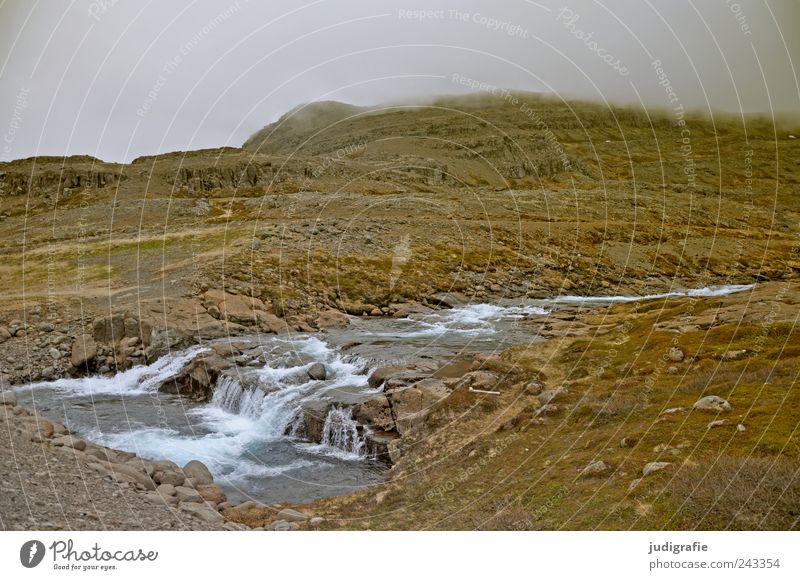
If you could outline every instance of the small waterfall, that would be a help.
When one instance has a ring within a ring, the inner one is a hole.
[[[341,450],[354,455],[364,455],[365,439],[358,431],[357,424],[352,418],[352,408],[347,407],[345,408],[334,406],[329,411],[324,424],[322,440],[322,445]]]
[[[223,376],[218,379],[212,400],[213,404],[226,411],[251,418],[257,418],[261,416],[266,396],[265,392],[258,388],[246,388],[235,377]]]

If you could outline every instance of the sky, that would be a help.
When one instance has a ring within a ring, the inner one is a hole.
[[[165,2],[134,0],[0,0],[0,162],[37,155],[92,155],[108,161],[127,162],[140,155],[222,146],[240,146],[251,134],[299,104],[325,99],[369,106],[443,94],[459,94],[500,88],[553,93],[559,97],[648,106],[739,112],[800,112],[800,0],[428,0],[422,1],[346,0],[176,0]]]

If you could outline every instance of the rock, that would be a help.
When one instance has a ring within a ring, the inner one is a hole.
[[[684,352],[680,348],[672,346],[669,350],[667,354],[667,359],[672,362],[680,362],[684,360],[685,356]]]
[[[13,407],[17,405],[17,399],[16,395],[14,391],[0,391],[0,405],[4,405]]]
[[[535,381],[531,381],[525,385],[524,390],[525,394],[534,396],[538,395],[544,391],[545,389],[544,385],[538,381],[534,380]]]
[[[310,367],[307,372],[308,376],[313,380],[325,380],[327,376],[327,370],[324,364],[317,362]]]
[[[630,493],[634,491],[640,484],[642,482],[642,478],[635,478],[631,483],[628,488],[628,493]]]
[[[175,496],[180,502],[195,503],[202,503],[203,499],[196,489],[189,487],[182,486],[178,486],[174,488],[175,490]]]
[[[620,448],[631,448],[635,446],[638,442],[638,438],[629,436],[623,438],[620,442]]]
[[[214,504],[223,504],[227,499],[226,495],[221,487],[215,484],[197,484],[196,490],[205,501]]]
[[[162,484],[157,487],[158,493],[164,496],[176,496],[176,487],[170,484]]]
[[[725,352],[722,356],[722,360],[729,361],[735,361],[740,360],[745,357],[747,353],[747,349],[741,349],[739,350],[730,350]]]
[[[669,462],[650,462],[644,466],[642,471],[643,477],[645,477],[651,474],[664,469],[671,466],[673,464]]]
[[[535,411],[535,415],[541,415],[548,416],[556,414],[560,411],[560,406],[553,404],[548,404],[539,408]]]
[[[741,433],[746,431],[746,427],[742,424],[738,424],[737,427],[737,431]]]
[[[49,333],[55,330],[55,325],[51,323],[47,322],[41,322],[38,326],[38,330],[41,332],[45,333]]]
[[[271,525],[271,529],[274,531],[291,531],[292,529],[290,523],[284,520],[278,520]]]
[[[27,429],[31,434],[31,435],[45,439],[49,439],[53,437],[55,433],[55,427],[52,422],[43,418],[42,418],[35,415],[21,418],[20,421]]]
[[[207,523],[220,523],[224,522],[224,516],[217,511],[205,505],[190,502],[190,503],[180,503],[180,509],[190,514]]]
[[[373,317],[380,317],[382,314],[382,312],[379,307],[378,309],[377,307],[371,310],[369,314]]]
[[[89,364],[94,360],[97,355],[97,346],[94,339],[91,335],[85,334],[76,338],[72,346],[70,362],[74,368],[86,370]]]
[[[51,347],[48,351],[48,353],[53,360],[57,360],[61,359],[63,355],[62,354],[59,350],[53,347]]]
[[[466,387],[481,390],[492,390],[497,384],[499,378],[495,373],[488,371],[477,370],[466,374],[462,377],[457,386],[460,387]]]
[[[186,480],[185,476],[175,471],[168,470],[166,471],[156,471],[154,474],[154,479],[157,483],[175,486],[180,486],[184,484]]]
[[[448,308],[455,308],[466,304],[468,301],[467,297],[462,294],[455,292],[441,292],[431,295],[428,299],[428,303],[436,304]]]
[[[389,493],[389,490],[383,490],[375,495],[375,503],[380,505],[384,502]]]
[[[107,463],[106,468],[113,474],[121,474],[141,485],[148,491],[156,491],[157,488],[155,482],[148,476],[137,469],[127,464],[123,464]]]
[[[354,409],[353,418],[359,423],[371,426],[376,429],[382,431],[390,431],[395,428],[395,424],[388,398],[384,395],[377,395],[358,405]]]
[[[716,412],[728,412],[732,410],[732,406],[724,399],[718,396],[713,395],[709,395],[698,400],[693,406],[694,409],[711,411]]]
[[[726,423],[726,419],[723,419],[719,420],[712,421],[707,425],[707,429],[710,429],[722,426]]]
[[[541,405],[546,405],[552,402],[557,399],[562,397],[569,393],[566,389],[558,387],[560,388],[550,389],[546,390],[537,396],[537,398]]]
[[[198,485],[203,485],[212,484],[214,480],[212,475],[206,466],[201,462],[197,460],[191,460],[183,467],[184,474],[188,477],[194,478]]]
[[[306,514],[290,508],[285,508],[280,511],[277,515],[278,519],[290,522],[298,522],[307,521],[311,517]]]
[[[158,391],[173,394],[178,394],[195,398],[202,401],[206,401],[210,399],[219,376],[223,371],[233,366],[232,362],[220,356],[212,351],[199,353],[177,376],[161,385]]]
[[[4,342],[12,337],[12,333],[4,326],[0,326],[0,344]]]
[[[394,416],[397,432],[402,434],[421,423],[433,405],[449,395],[449,391],[442,380],[434,379],[424,379],[411,387],[407,387],[396,390],[387,395]]]
[[[84,451],[86,448],[86,443],[84,440],[68,435],[62,436],[53,439],[53,445],[60,447],[66,447],[74,449],[78,451]]]
[[[392,303],[389,306],[393,318],[407,318],[411,315],[416,314],[426,314],[432,312],[433,309],[418,302],[413,301],[408,303],[396,304]]]
[[[324,518],[318,516],[310,519],[309,522],[310,525],[315,527],[320,525],[324,522]]]
[[[125,319],[123,314],[115,314],[110,316],[95,320],[93,327],[93,337],[96,342],[107,344],[115,344],[125,336]]]
[[[321,312],[318,316],[316,322],[317,327],[322,330],[329,329],[340,329],[348,327],[350,322],[349,317],[345,314],[336,310],[331,309]]]
[[[368,383],[371,388],[377,388],[383,385],[391,376],[406,370],[402,367],[391,365],[389,366],[379,367],[369,376]]]
[[[593,477],[603,475],[609,472],[613,468],[601,460],[599,460],[591,463],[580,472],[580,477]]]

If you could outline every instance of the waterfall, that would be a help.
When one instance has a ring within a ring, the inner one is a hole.
[[[338,406],[334,406],[329,411],[324,424],[322,440],[322,445],[341,450],[354,455],[364,455],[365,440],[358,430],[357,424],[352,418],[352,408],[348,407],[343,408]]]

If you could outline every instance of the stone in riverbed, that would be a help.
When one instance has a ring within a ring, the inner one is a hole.
[[[212,484],[214,480],[212,475],[206,466],[201,462],[197,460],[191,460],[184,466],[183,470],[186,477],[194,478],[195,482],[200,485]]]
[[[53,439],[53,445],[60,447],[66,447],[74,449],[78,451],[84,451],[86,448],[86,443],[84,440],[74,437],[70,435],[66,435]]]
[[[320,313],[316,322],[317,327],[322,330],[329,329],[342,329],[349,326],[349,317],[345,314],[336,310],[328,310]]]
[[[371,426],[381,431],[389,431],[395,428],[395,425],[388,399],[385,395],[377,395],[360,404],[355,407],[353,415],[354,419],[360,423]]]
[[[327,377],[327,370],[324,364],[319,362],[315,363],[308,369],[307,374],[312,380],[325,380]]]

